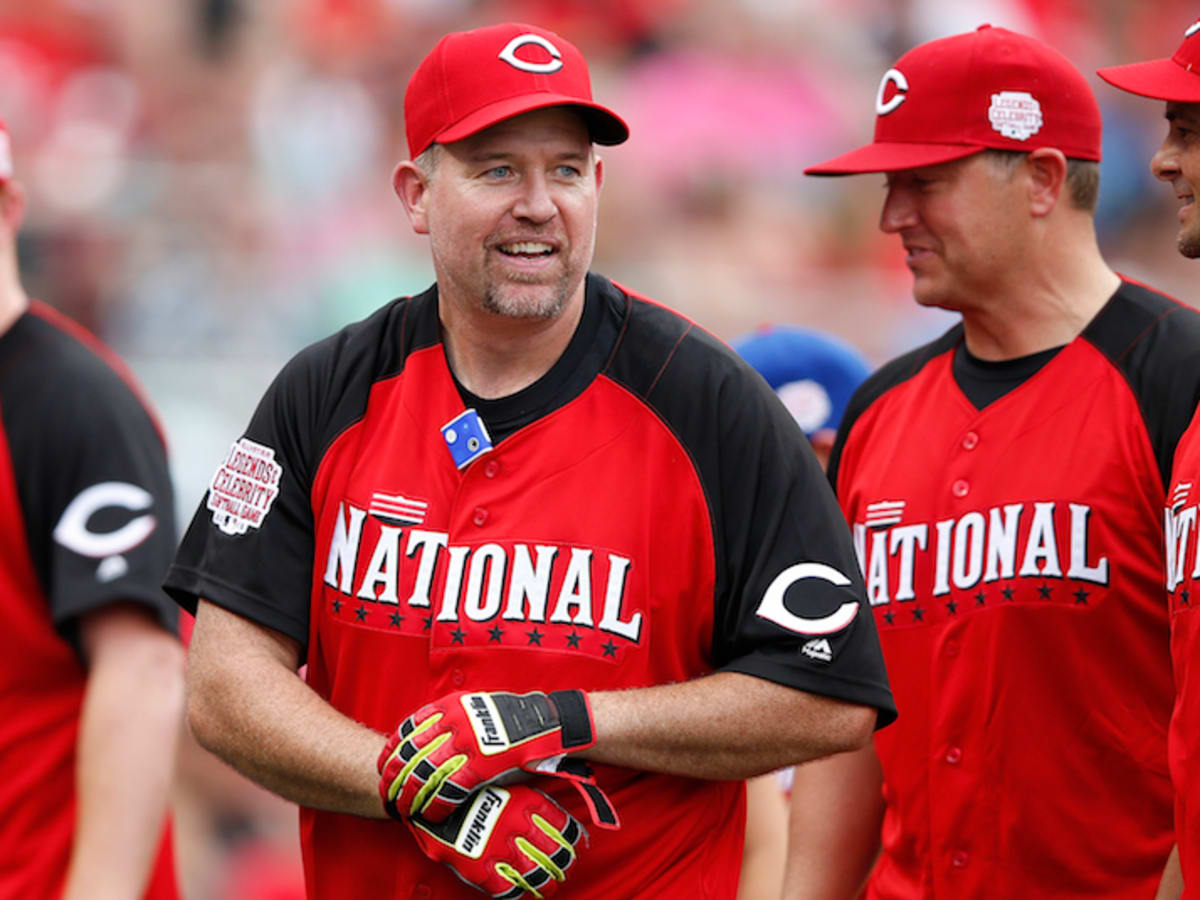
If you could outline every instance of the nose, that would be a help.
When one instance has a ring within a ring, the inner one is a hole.
[[[1172,181],[1180,173],[1178,148],[1169,134],[1152,158],[1150,164],[1150,170],[1156,178],[1165,181]]]
[[[896,233],[916,224],[918,219],[915,206],[912,202],[908,192],[896,185],[889,185],[880,217],[879,227],[885,233]]]
[[[539,172],[534,172],[522,180],[518,195],[512,209],[513,215],[517,218],[538,223],[547,222],[557,214],[557,207],[552,196],[545,176]]]

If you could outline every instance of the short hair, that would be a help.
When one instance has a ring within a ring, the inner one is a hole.
[[[435,142],[428,147],[412,161],[427,179],[431,177],[436,169],[441,155],[442,150],[441,145]]]
[[[1092,161],[1075,158],[1067,158],[1066,184],[1072,207],[1085,212],[1092,213],[1096,211],[1098,201],[1100,176],[1098,163]],[[1005,172],[1010,176],[1024,158],[1028,155],[1027,151],[1013,150],[987,149],[982,152],[990,163],[996,168]]]

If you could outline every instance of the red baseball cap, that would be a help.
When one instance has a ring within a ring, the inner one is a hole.
[[[613,145],[623,143],[630,133],[625,122],[612,111],[593,101],[587,64],[578,48],[551,31],[520,23],[508,23],[445,35],[423,60],[409,82],[405,98],[406,131],[411,156],[415,158],[434,142],[449,143],[466,138],[502,120],[534,110],[563,104],[576,108],[586,121],[594,143]]]
[[[1096,71],[1099,76],[1117,88],[1146,97],[1168,101],[1192,103],[1200,102],[1200,19],[1186,29],[1183,41],[1173,57],[1103,68]]]
[[[1101,154],[1101,115],[1093,93],[1084,76],[1061,54],[1041,42],[1006,29],[984,25],[974,31],[924,43],[906,53],[883,76],[875,100],[876,119],[875,142],[805,170],[806,175],[833,175],[898,171],[951,161],[989,149],[1027,151],[1043,147],[1056,147],[1068,157],[1099,162]]]

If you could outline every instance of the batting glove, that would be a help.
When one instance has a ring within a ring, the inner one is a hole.
[[[441,824],[430,823],[418,816],[407,821],[420,847],[429,858],[449,866],[461,880],[499,900],[549,897],[565,879],[567,870],[575,862],[579,841],[587,836],[581,824],[546,795],[524,784],[507,787],[487,786],[475,793]]]
[[[442,822],[480,787],[519,769],[557,775],[553,761],[567,752],[587,748],[594,744],[592,716],[585,695],[578,689],[545,693],[462,692],[451,694],[425,706],[403,721],[384,748],[376,766],[381,775],[380,792],[385,808],[393,818],[419,815],[429,822]]]

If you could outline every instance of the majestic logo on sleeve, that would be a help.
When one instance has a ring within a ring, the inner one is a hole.
[[[338,593],[333,602],[333,614],[357,624],[416,634],[432,632],[434,645],[532,646],[585,653],[616,662],[622,648],[641,643],[644,613],[629,608],[628,589],[632,560],[615,552],[592,547],[518,541],[454,544],[446,532],[417,526],[424,522],[426,503],[403,495],[374,494],[368,511],[347,502],[339,503],[325,557],[324,584]]]
[[[868,504],[853,528],[854,545],[864,572],[869,603],[883,609],[881,619],[885,625],[916,625],[996,604],[1019,602],[1055,602],[1085,607],[1095,599],[1093,586],[1109,586],[1109,560],[1091,545],[1095,527],[1091,506],[1053,501],[1006,504],[935,522],[905,522],[906,501],[884,500]]]
[[[70,502],[62,514],[53,532],[54,540],[67,549],[82,556],[102,560],[96,572],[97,581],[108,582],[120,577],[128,571],[128,564],[123,555],[144,542],[156,528],[157,519],[148,513],[134,517],[116,529],[100,532],[90,530],[89,524],[95,515],[106,509],[115,508],[132,512],[141,512],[153,506],[153,496],[141,487],[126,482],[103,482],[84,489]]]
[[[225,460],[217,470],[210,482],[207,507],[211,511],[214,524],[223,532],[230,535],[245,534],[249,528],[259,528],[279,493],[279,485],[283,470],[274,458],[275,450],[243,437],[233,444]]]

